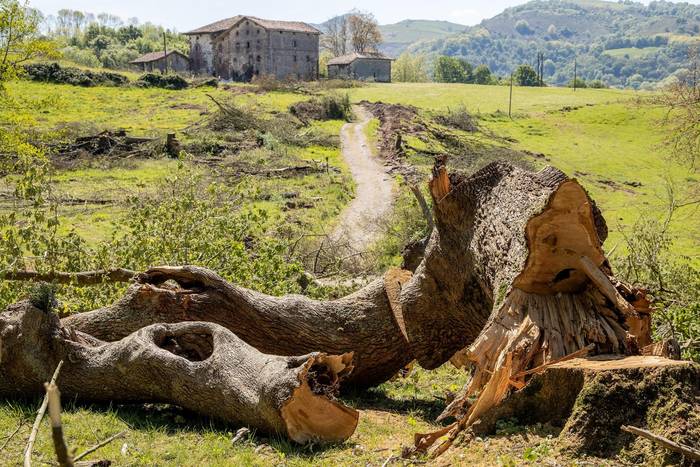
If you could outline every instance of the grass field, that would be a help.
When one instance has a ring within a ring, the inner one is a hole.
[[[348,91],[354,103],[364,100],[415,105],[426,117],[462,105],[478,117],[479,126],[498,136],[499,144],[544,155],[531,158],[536,167],[551,164],[578,178],[600,205],[612,231],[606,249],[615,247],[641,214],[657,218],[664,215],[665,179],[672,178],[681,190],[695,187],[699,178],[668,159],[663,145],[664,133],[658,124],[662,112],[645,104],[644,93],[614,90],[543,88],[515,88],[513,95],[513,119],[507,118],[509,87],[468,85],[394,84],[365,86]],[[358,432],[345,444],[325,449],[296,447],[281,439],[256,435],[234,447],[230,441],[237,428],[212,422],[174,408],[159,406],[80,405],[66,400],[65,429],[68,443],[80,451],[117,432],[126,431],[126,437],[104,448],[92,458],[110,458],[118,465],[380,465],[411,442],[414,433],[438,429],[433,421],[444,406],[445,392],[459,390],[467,376],[447,366],[432,372],[416,369],[408,378],[392,381],[364,394],[345,394],[341,400],[362,410]],[[20,81],[9,84],[10,92],[25,103],[26,110],[36,122],[34,132],[68,129],[71,135],[121,127],[134,134],[160,136],[169,131],[181,132],[217,109],[207,93],[219,100],[238,102],[267,118],[310,96],[286,92],[257,93],[249,86],[168,91],[153,89],[85,88]],[[293,160],[326,162],[340,171],[334,175],[312,175],[288,179],[254,178],[256,195],[250,206],[267,209],[269,229],[292,224],[329,228],[351,198],[353,187],[338,147],[285,147]],[[129,195],[148,195],[179,168],[179,161],[166,159],[113,161],[96,160],[68,169],[58,169],[53,178],[56,191],[69,198],[106,198],[120,200]],[[525,428],[506,421],[496,435],[449,451],[438,465],[580,465],[586,461],[600,466],[609,462],[598,459],[573,459],[556,440],[557,430],[546,426]],[[12,402],[0,402],[0,446],[21,423],[20,431],[0,454],[0,465],[19,465],[38,401]],[[73,227],[93,242],[108,237],[127,213],[118,202],[112,206],[67,207],[61,214],[66,228]],[[678,212],[671,230],[679,237],[673,250],[700,259],[700,215],[689,207]],[[52,460],[49,424],[44,424],[36,448],[35,461],[47,463]],[[284,206],[286,192],[297,192],[302,200],[316,200],[312,209],[287,211]],[[313,127],[327,135],[338,135],[342,121],[314,123]],[[377,119],[366,128],[371,141],[376,143]],[[274,165],[279,154],[272,151],[259,164]],[[7,116],[8,109],[0,109],[0,127]]]

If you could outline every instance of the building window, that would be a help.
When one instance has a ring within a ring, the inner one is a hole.
[[[293,57],[293,61],[296,62],[297,62],[297,57],[295,54]]]
[[[222,53],[223,49],[223,44],[219,44],[218,47],[219,54],[220,53]]]
[[[292,42],[294,48],[298,47],[297,46],[297,42],[298,41],[294,40]]]
[[[246,42],[246,48],[249,49],[250,49],[250,42],[248,42],[250,41]]]
[[[246,34],[247,36],[250,35],[250,31],[248,30],[246,30]]]
[[[311,58],[308,54],[306,57],[306,61],[309,62],[311,61]]]
[[[238,49],[240,48],[240,42],[236,42],[235,46],[237,50]]]
[[[235,35],[238,36],[239,36],[239,31],[236,31]]]
[[[261,62],[261,56],[259,55],[257,55],[256,60],[258,63]]]
[[[258,29],[257,28],[256,32],[259,36],[260,33],[260,30]]]

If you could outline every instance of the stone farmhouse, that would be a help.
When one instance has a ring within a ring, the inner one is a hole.
[[[189,58],[184,54],[178,51],[174,50],[166,53],[164,51],[148,53],[130,62],[130,64],[136,66],[140,71],[147,72],[159,72],[163,73],[169,71],[181,73],[186,73],[189,69]]]
[[[331,59],[328,63],[328,77],[334,79],[334,78],[381,82],[391,82],[392,59],[379,53],[353,53],[351,54],[342,56]]]
[[[236,16],[207,25],[186,33],[190,40],[190,70],[196,74],[215,76],[225,80],[248,81],[257,75],[272,75],[279,79],[293,78],[303,80],[318,80],[319,70],[319,39],[321,32],[308,24],[301,22],[267,20],[250,16]]]

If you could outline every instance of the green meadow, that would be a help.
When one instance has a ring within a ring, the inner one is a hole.
[[[509,88],[504,86],[425,84],[388,84],[331,91],[349,94],[354,104],[365,100],[416,106],[425,118],[463,106],[474,116],[484,136],[467,136],[530,154],[528,162],[536,167],[552,164],[580,181],[604,211],[611,233],[605,249],[622,251],[622,232],[629,232],[641,216],[660,220],[666,213],[665,195],[670,182],[680,194],[697,186],[698,177],[671,159],[664,145],[663,111],[649,104],[649,94],[608,89],[514,88],[512,118],[508,117]],[[444,407],[447,391],[456,392],[463,386],[467,376],[448,365],[432,372],[416,368],[405,378],[393,380],[365,393],[343,395],[343,402],[363,410],[357,433],[340,446],[299,448],[282,439],[256,435],[236,445],[230,444],[237,427],[219,424],[173,408],[157,405],[138,406],[86,405],[65,401],[64,429],[68,444],[80,451],[115,433],[126,431],[125,437],[101,449],[92,459],[109,458],[117,465],[320,465],[380,465],[412,442],[413,433],[438,429],[434,420]],[[271,118],[310,96],[291,92],[259,92],[254,86],[240,85],[172,91],[153,89],[96,87],[86,88],[21,81],[9,83],[9,91],[20,102],[36,134],[64,139],[109,129],[126,129],[130,134],[160,137],[175,131],[185,143],[194,137],[186,132],[218,109],[212,99],[239,104],[262,118]],[[101,158],[70,166],[56,168],[52,176],[53,188],[66,199],[102,199],[114,201],[106,205],[65,206],[60,213],[63,231],[74,229],[93,243],[110,237],[129,213],[124,202],[130,196],[152,196],[180,170],[192,171],[219,183],[233,183],[230,175],[190,161],[163,158],[111,161]],[[301,147],[276,144],[276,151],[244,153],[249,163],[273,168],[282,163],[328,163],[335,171],[282,179],[250,176],[250,208],[265,209],[268,228],[297,224],[302,232],[314,226],[332,227],[353,195],[354,186],[338,145]],[[557,431],[547,426],[522,427],[506,421],[495,436],[476,440],[466,448],[451,449],[441,460],[441,465],[578,465],[581,461],[601,465],[608,461],[575,459],[555,442]],[[0,465],[18,465],[39,400],[0,403],[0,444],[9,441],[0,455]],[[689,206],[677,211],[670,229],[676,238],[673,251],[700,260],[700,215]],[[50,463],[53,459],[50,430],[45,422],[36,445],[35,462]],[[329,137],[337,136],[344,121],[311,122],[310,129]],[[289,193],[314,204],[309,209],[287,210]],[[379,140],[379,121],[373,118],[365,131],[374,146]],[[10,109],[0,109],[0,123],[10,119]],[[415,146],[430,146],[431,142],[408,140]],[[7,438],[19,426],[18,436]],[[0,191],[10,190],[6,181]]]

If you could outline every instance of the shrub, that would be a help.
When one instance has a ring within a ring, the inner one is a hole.
[[[58,84],[67,84],[86,87],[99,86],[124,86],[130,83],[128,78],[123,75],[111,72],[95,72],[72,67],[62,67],[57,63],[37,63],[24,66],[25,73],[30,80],[48,82]]]
[[[464,105],[460,105],[456,110],[448,109],[447,112],[437,116],[436,120],[440,123],[447,126],[469,132],[475,132],[478,128],[474,118],[468,111]]]
[[[322,97],[321,104],[323,111],[322,118],[329,119],[334,119],[350,121],[352,114],[351,105],[349,96],[347,93],[343,95],[331,94]]]
[[[135,84],[142,87],[153,87],[174,90],[179,90],[186,89],[189,85],[185,79],[178,75],[173,74],[165,75],[151,73],[147,73],[139,78],[139,79]]]

